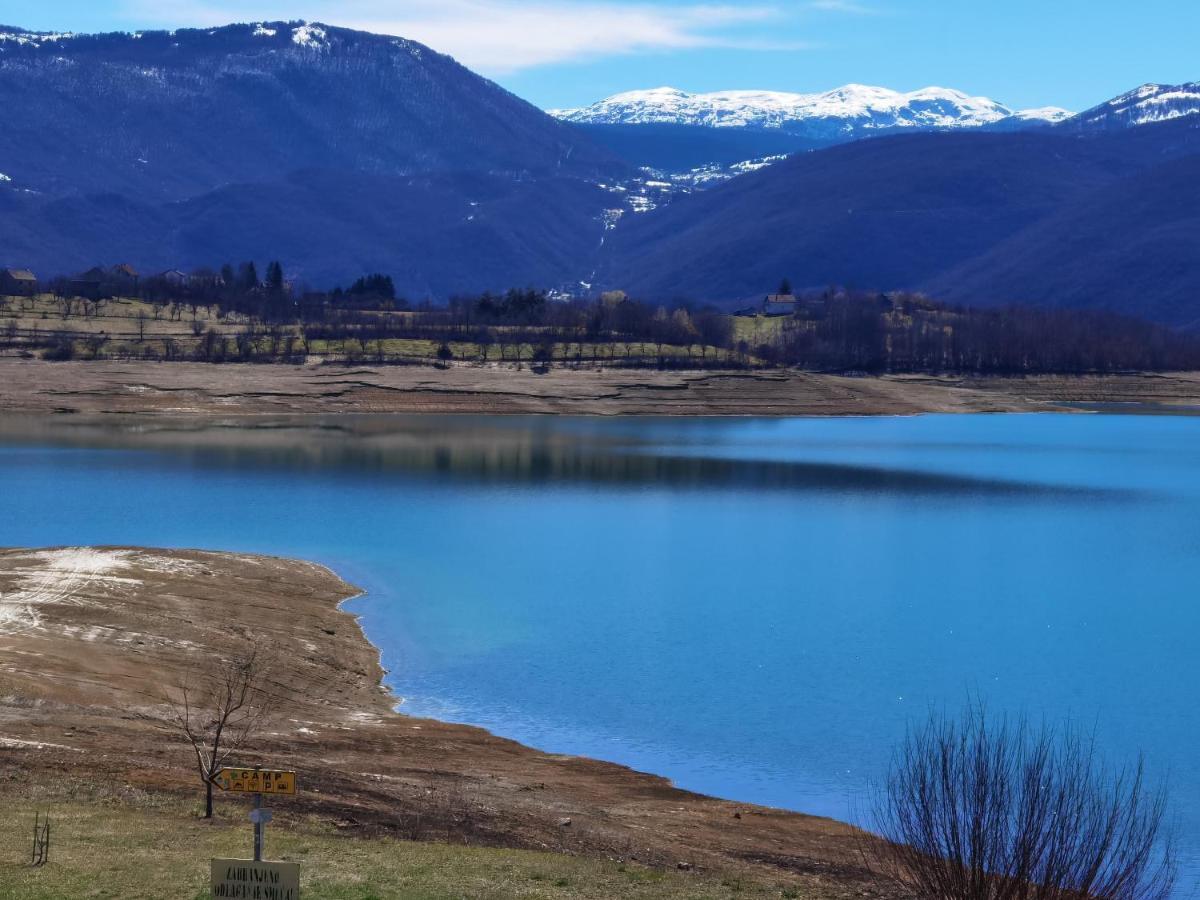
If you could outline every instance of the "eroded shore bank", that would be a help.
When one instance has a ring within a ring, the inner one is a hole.
[[[882,889],[862,868],[856,831],[829,820],[709,798],[676,789],[663,779],[599,761],[544,753],[469,727],[395,714],[375,649],[339,603],[358,592],[330,571],[308,562],[226,553],[126,548],[0,550],[0,778],[11,782],[78,778],[182,795],[200,795],[184,742],[165,738],[153,720],[163,713],[162,694],[195,660],[225,653],[252,634],[274,647],[273,680],[281,706],[268,734],[238,761],[297,769],[302,787],[297,797],[275,805],[283,817],[315,817],[353,835],[380,834],[562,852],[705,873],[738,872],[793,881],[813,897],[850,897]]]
[[[426,413],[734,416],[909,415],[927,413],[1020,412],[1137,405],[1169,412],[1200,412],[1200,373],[1148,373],[1115,375],[1000,377],[900,376],[864,377],[777,372],[680,372],[554,369],[542,375],[509,367],[456,366],[443,370],[424,367],[260,365],[138,362],[61,362],[0,358],[0,409],[10,412],[47,413],[122,413],[211,416],[364,413]]]

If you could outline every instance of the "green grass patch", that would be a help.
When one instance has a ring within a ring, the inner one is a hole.
[[[771,343],[782,333],[787,317],[769,317],[760,315],[752,317],[746,316],[733,317],[735,343],[744,340],[753,348],[765,343]]]
[[[307,900],[359,900],[405,898],[669,898],[781,897],[786,887],[691,873],[652,870],[635,864],[534,852],[346,836],[327,826],[305,821],[268,826],[266,840],[267,859],[300,862],[302,895]],[[60,900],[64,898],[195,898],[209,898],[208,869],[210,857],[246,858],[251,851],[251,827],[243,809],[224,804],[219,818],[206,823],[183,801],[137,793],[121,798],[95,797],[49,803],[52,845],[49,865],[35,869],[29,864],[35,799],[0,799],[0,898],[15,900]]]

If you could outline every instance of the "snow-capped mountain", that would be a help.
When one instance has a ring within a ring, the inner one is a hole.
[[[1166,121],[1200,114],[1200,81],[1178,85],[1147,84],[1080,114],[1072,124],[1084,130],[1117,129]]]
[[[990,125],[1018,116],[1029,122],[1056,122],[1071,116],[1068,111],[1052,108],[1017,112],[993,100],[948,89],[932,87],[906,93],[875,87],[852,84],[821,94],[804,94],[764,91],[729,91],[695,94],[669,87],[621,93],[582,108],[550,111],[556,117],[577,124],[602,125],[672,125],[777,130],[821,140],[842,140],[875,132],[904,128],[927,129],[971,128]]]

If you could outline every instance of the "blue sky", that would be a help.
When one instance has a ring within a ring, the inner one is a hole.
[[[252,0],[0,0],[0,22],[34,29],[92,31],[221,24],[233,21],[304,18],[412,37],[450,54],[534,103],[545,107],[581,105],[622,90],[670,85],[697,92],[730,88],[817,91],[856,81],[907,90],[930,85],[953,87],[1020,107],[1056,105],[1079,110],[1145,82],[1200,81],[1200,3],[1195,0],[847,0],[696,0]]]

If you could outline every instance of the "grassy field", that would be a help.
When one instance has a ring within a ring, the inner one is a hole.
[[[755,348],[764,343],[768,343],[776,339],[782,331],[786,320],[782,317],[770,317],[759,315],[757,316],[739,316],[733,318],[734,332],[734,342],[745,341],[751,348]]]
[[[252,356],[258,361],[269,361],[290,346],[289,356],[357,362],[435,362],[441,341],[432,339],[334,340],[311,339],[305,346],[300,326],[293,324],[268,328],[237,314],[224,314],[216,307],[177,305],[158,306],[132,298],[109,299],[98,303],[68,302],[47,294],[34,297],[0,297],[0,339],[12,350],[44,353],[47,346],[69,341],[76,359],[194,359],[207,331],[216,331],[224,345],[222,357],[235,362],[245,358],[238,338],[251,335]],[[698,344],[688,347],[627,341],[598,344],[583,342],[553,344],[554,364],[637,361],[644,362],[662,359],[709,361],[729,356],[727,351]],[[449,341],[454,360],[469,362],[532,362],[539,348],[531,343],[502,342],[503,329],[493,329],[495,342],[484,350],[475,342]],[[377,314],[411,322],[422,313],[397,312]],[[762,320],[768,324],[758,329],[764,335],[771,330],[771,320]]]
[[[0,898],[16,900],[61,900],[65,898],[196,898],[208,898],[208,859],[249,857],[252,831],[244,808],[225,801],[212,823],[198,819],[194,808],[174,798],[129,791],[92,794],[82,787],[73,799],[26,792],[0,799]],[[390,900],[394,898],[721,898],[800,897],[793,888],[685,871],[656,871],[633,863],[584,859],[558,854],[344,836],[331,827],[303,821],[286,822],[283,802],[276,802],[278,821],[267,827],[265,858],[301,863],[302,895],[313,900]],[[34,809],[50,810],[53,842],[49,864],[35,869],[30,864]]]

